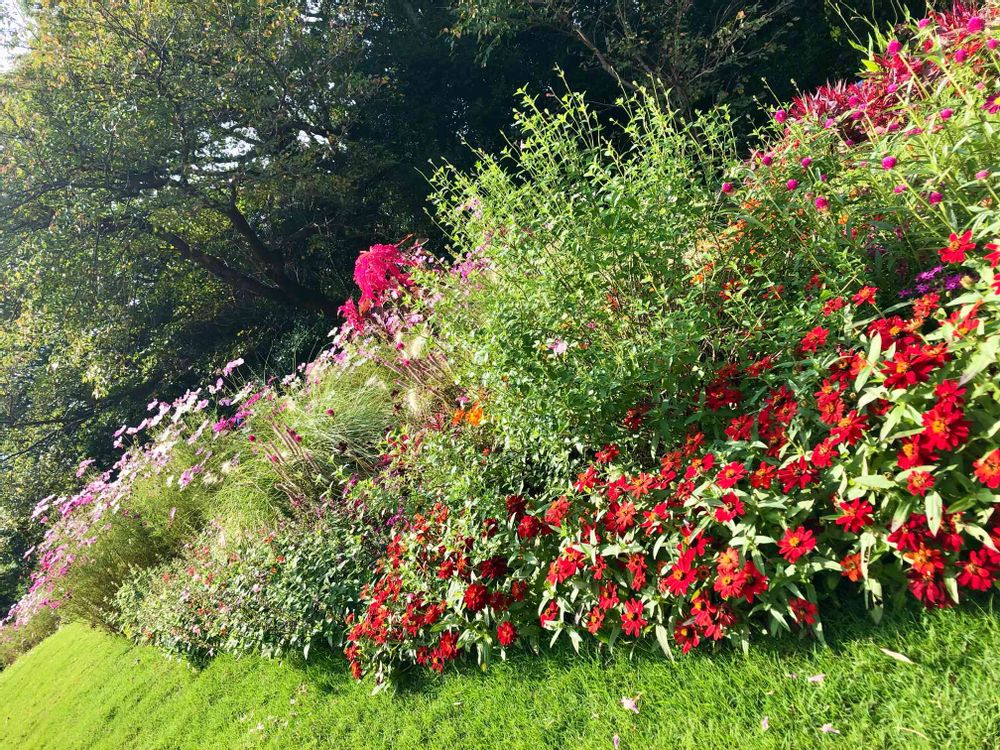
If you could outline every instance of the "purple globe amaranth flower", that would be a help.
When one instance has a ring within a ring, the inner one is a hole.
[[[928,195],[928,200],[931,205],[936,205],[942,202],[944,197],[942,193],[938,191],[933,191]]]
[[[723,182],[721,188],[721,192],[727,195],[732,193],[734,189],[734,185],[730,182]]]
[[[800,163],[802,167],[808,168],[812,162],[812,157],[805,156],[801,159]]]
[[[976,180],[982,180],[987,179],[990,175],[990,171],[985,169],[978,171],[975,175]]]
[[[895,186],[893,191],[895,194],[899,194],[903,192],[907,189],[906,185],[902,184],[900,184]]]
[[[774,119],[777,123],[782,124],[786,123],[787,118],[787,114],[786,110],[782,109],[777,109],[774,114]]]
[[[958,273],[957,275],[953,275],[946,278],[944,283],[946,290],[951,291],[958,289],[961,285],[962,275]]]
[[[898,55],[902,48],[901,42],[895,39],[888,41],[886,49],[886,53],[890,56],[894,56]]]
[[[761,163],[765,166],[769,166],[773,163],[773,158],[770,154],[766,154],[761,157]]]
[[[969,33],[975,33],[982,32],[985,28],[985,22],[983,18],[979,16],[972,16],[967,20],[966,28]]]
[[[965,62],[968,57],[968,53],[965,48],[961,48],[954,53],[954,59],[956,63],[961,63]]]
[[[887,156],[883,158],[881,163],[884,170],[891,170],[897,165],[897,161],[896,157],[892,156]]]
[[[996,50],[999,45],[1000,47],[1000,41],[994,38],[989,38],[986,43],[987,48],[991,50]]]
[[[787,190],[791,191],[795,190],[798,186],[798,181],[794,179],[789,179],[786,183]]]
[[[951,118],[954,112],[952,108],[945,108],[940,111],[940,116],[942,120],[947,120]]]
[[[829,205],[829,200],[823,196],[819,196],[815,199],[814,204],[817,209],[822,211],[828,209]]]

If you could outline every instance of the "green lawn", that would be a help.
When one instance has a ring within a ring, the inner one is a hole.
[[[641,748],[867,748],[996,749],[1000,742],[1000,619],[995,612],[964,607],[961,611],[900,613],[876,629],[853,615],[828,623],[832,647],[825,649],[791,640],[754,650],[749,656],[729,652],[678,659],[675,663],[650,655],[629,660],[624,654],[603,663],[597,656],[522,657],[482,673],[471,669],[409,684],[395,692],[371,696],[366,685],[355,685],[339,663],[299,665],[254,659],[219,658],[202,670],[76,624],[63,628],[0,675],[0,748],[77,748],[395,748],[611,749],[618,734],[622,750]],[[622,707],[623,696],[638,697],[638,715]],[[905,654],[913,665],[889,657],[881,648]],[[818,729],[829,722],[840,734],[824,734]]]

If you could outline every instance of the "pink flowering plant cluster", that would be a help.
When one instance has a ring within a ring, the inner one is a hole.
[[[823,638],[824,612],[840,600],[865,599],[874,616],[907,600],[938,609],[990,594],[1000,579],[1000,279],[1000,201],[995,184],[1000,155],[1000,15],[990,2],[957,4],[876,40],[860,81],[820,88],[777,110],[748,159],[738,153],[723,109],[683,121],[666,111],[656,89],[623,100],[613,136],[580,95],[568,94],[543,107],[527,96],[517,122],[522,138],[501,156],[483,154],[470,174],[446,167],[433,176],[437,217],[450,234],[452,262],[436,259],[415,240],[372,246],[356,263],[357,298],[346,303],[329,349],[281,383],[248,385],[212,406],[200,390],[170,404],[151,404],[151,417],[134,430],[150,437],[75,497],[46,500],[38,514],[50,525],[30,594],[15,608],[11,627],[23,627],[40,612],[75,613],[172,651],[202,657],[225,651],[277,654],[341,642],[352,672],[384,685],[404,667],[441,671],[463,657],[485,663],[524,645],[536,650],[564,638],[576,646],[657,645],[670,655],[729,641],[747,647],[760,634]],[[116,538],[148,541],[143,559],[97,554],[127,546]]]

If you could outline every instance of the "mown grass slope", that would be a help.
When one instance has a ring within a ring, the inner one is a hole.
[[[622,748],[897,748],[1000,748],[1000,619],[990,606],[981,610],[899,613],[876,629],[855,615],[843,615],[830,622],[831,648],[786,641],[776,646],[761,645],[746,656],[732,651],[681,658],[672,664],[659,655],[601,660],[598,656],[519,658],[483,673],[467,670],[374,696],[351,680],[340,662],[300,665],[250,658],[219,657],[202,670],[80,625],[66,626],[0,674],[0,748],[133,748],[448,748],[613,748],[616,734]],[[638,714],[623,708],[622,697],[637,698]],[[884,648],[907,656],[912,664],[886,654]],[[840,734],[820,731],[828,723]]]

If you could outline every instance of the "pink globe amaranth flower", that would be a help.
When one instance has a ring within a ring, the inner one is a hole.
[[[947,120],[951,118],[954,112],[952,108],[945,108],[940,112],[940,116],[942,120]]]
[[[985,22],[983,18],[978,16],[972,16],[967,20],[966,28],[969,33],[977,33],[983,31],[985,28]]]
[[[980,180],[987,179],[990,175],[990,171],[985,169],[978,171],[975,175],[975,179]]]
[[[773,163],[773,158],[770,154],[766,154],[761,157],[761,163],[765,166],[769,166]]]
[[[881,163],[884,170],[891,170],[897,165],[897,161],[896,157],[892,156],[887,156],[883,158]]]
[[[734,189],[733,183],[729,182],[723,182],[721,188],[721,192],[727,195],[732,193]]]
[[[892,56],[898,55],[902,48],[902,44],[898,40],[894,39],[889,41],[887,45],[886,50],[887,55]]]
[[[927,28],[931,23],[931,19],[927,18],[924,18],[919,20],[917,24],[918,28],[923,29]]]
[[[824,125],[824,129],[831,129],[835,126],[836,122],[834,118],[830,117],[825,120]]]
[[[819,210],[823,211],[828,209],[829,205],[829,201],[826,197],[822,196],[818,196],[814,202],[815,207]]]
[[[805,156],[801,159],[800,163],[802,167],[808,168],[812,162],[812,157]]]
[[[795,190],[798,186],[798,181],[794,179],[789,179],[786,183],[786,188],[790,191]]]
[[[989,38],[986,43],[987,48],[991,50],[996,50],[999,45],[1000,47],[1000,41],[994,38]]]
[[[899,194],[903,192],[907,189],[906,185],[901,184],[896,186],[895,185],[894,192],[895,194]]]
[[[933,191],[928,195],[928,200],[931,205],[937,205],[943,201],[943,194],[938,191]]]
[[[782,109],[777,109],[774,114],[774,119],[777,123],[782,124],[786,122],[787,118],[787,114],[786,110]]]
[[[954,59],[956,63],[961,63],[965,62],[968,56],[968,52],[965,48],[961,48],[954,53]]]

